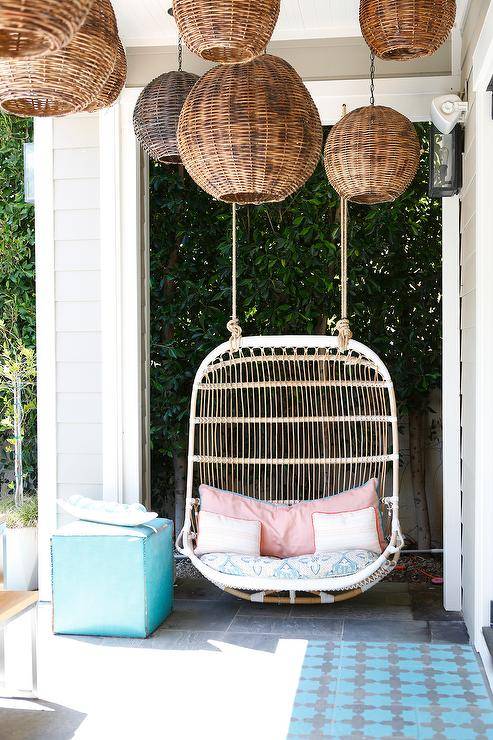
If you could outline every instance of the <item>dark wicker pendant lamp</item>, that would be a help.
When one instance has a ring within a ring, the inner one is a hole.
[[[6,112],[20,116],[60,116],[84,110],[99,94],[114,69],[119,43],[116,20],[110,0],[94,0],[86,20],[69,44],[64,48],[48,56],[34,60],[0,61],[0,106]]]
[[[322,131],[318,110],[297,72],[283,59],[265,54],[248,63],[216,67],[210,70],[197,82],[184,104],[178,125],[178,143],[182,160],[188,172],[199,186],[214,197],[227,202],[259,204],[265,202],[281,201],[303,185],[313,172],[319,159],[322,142]]]
[[[190,50],[204,59],[224,64],[248,62],[263,53],[272,35],[280,10],[280,0],[173,0],[173,15],[185,43]]]
[[[127,75],[127,61],[125,51],[121,40],[118,40],[118,47],[116,59],[113,70],[103,87],[97,96],[85,110],[88,112],[92,112],[110,107],[117,99],[125,84]]]
[[[197,75],[182,70],[182,42],[179,36],[178,45],[178,71],[172,71],[161,75],[150,82],[139,96],[134,110],[133,119],[134,129],[136,137],[143,148],[152,159],[163,164],[174,164],[181,163],[177,140],[177,132],[179,116],[188,94],[199,78]]]
[[[356,203],[371,204],[393,201],[406,190],[416,175],[420,156],[420,143],[413,125],[405,116],[393,109],[383,106],[374,105],[373,85],[374,59],[372,54],[371,61],[371,86],[370,105],[356,109],[343,117],[331,130],[326,142],[324,154],[324,164],[329,181],[341,197]]]
[[[407,60],[431,55],[445,42],[454,24],[456,12],[456,0],[361,0],[359,17],[362,33],[368,45],[375,55],[382,59],[395,60]]]
[[[0,59],[30,59],[53,53],[68,44],[84,22],[94,0],[0,0]]]

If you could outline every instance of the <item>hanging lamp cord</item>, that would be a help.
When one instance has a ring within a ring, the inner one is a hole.
[[[236,204],[233,202],[232,209],[232,312],[231,319],[227,324],[227,328],[231,335],[230,340],[230,352],[237,352],[239,348],[242,334],[242,330],[239,323],[237,313],[237,238],[236,215]]]
[[[341,252],[341,317],[335,326],[338,333],[338,346],[340,352],[347,352],[349,344],[352,337],[349,321],[347,317],[347,285],[348,281],[347,272],[347,227],[348,211],[346,198],[341,197],[340,206],[340,214]]]

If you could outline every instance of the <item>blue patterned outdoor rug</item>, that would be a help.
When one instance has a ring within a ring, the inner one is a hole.
[[[293,709],[289,738],[346,738],[351,740],[411,738],[441,740],[493,739],[493,707],[474,650],[468,645],[341,642],[309,641]]]

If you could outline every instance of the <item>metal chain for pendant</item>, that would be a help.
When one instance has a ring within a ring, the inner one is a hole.
[[[182,71],[182,61],[183,55],[182,44],[182,40],[181,33],[178,37],[178,71]]]
[[[370,54],[370,106],[374,106],[375,102],[374,97],[374,87],[375,65],[375,55],[372,51]]]

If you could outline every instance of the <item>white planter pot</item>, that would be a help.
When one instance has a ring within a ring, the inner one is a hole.
[[[10,529],[6,528],[3,537],[3,555],[4,589],[9,590],[38,590],[38,563],[37,540],[37,528],[22,528]]]

